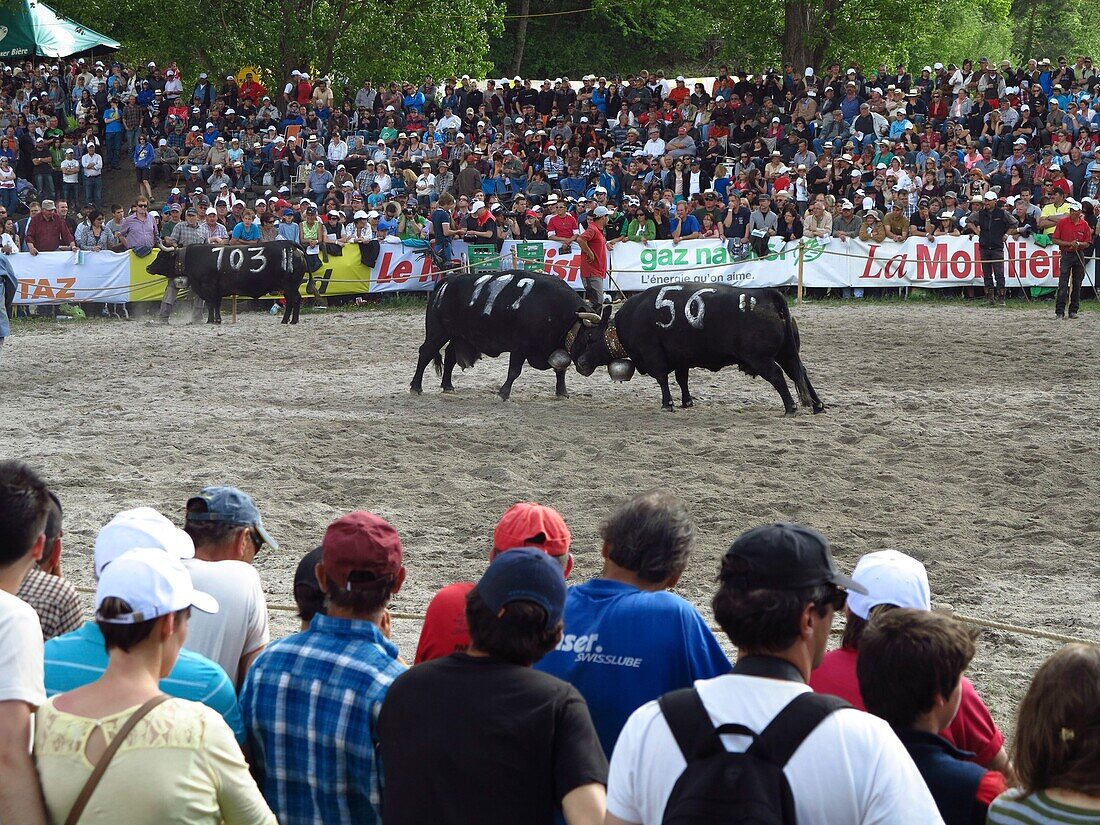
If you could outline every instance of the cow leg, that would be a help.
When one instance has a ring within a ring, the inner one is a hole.
[[[456,364],[457,357],[454,344],[450,343],[445,349],[444,356],[442,380],[441,384],[443,392],[448,393],[454,393],[455,389],[452,382],[453,370]]]
[[[520,376],[526,357],[522,353],[512,352],[510,355],[508,372],[506,381],[499,391],[499,394],[502,400],[507,401],[510,395],[513,383]]]
[[[447,342],[446,337],[441,340],[428,338],[420,347],[417,367],[410,385],[410,390],[415,394],[421,395],[423,375],[428,364],[434,360],[439,368],[439,351]]]
[[[751,370],[771,383],[781,397],[788,415],[795,414],[798,410],[784,378],[783,371],[775,361],[769,359],[750,364]]]
[[[302,303],[302,297],[297,287],[293,291],[293,312],[291,324],[295,325],[299,323],[300,311]]]
[[[561,398],[565,398],[569,396],[566,388],[566,375],[564,370],[560,371],[555,371],[556,377],[556,397]]]
[[[815,414],[824,412],[825,407],[816,393],[808,377],[806,370],[799,357],[795,354],[787,354],[779,363],[795,385],[802,405],[811,408]]]
[[[686,408],[693,407],[693,398],[690,394],[688,386],[689,372],[688,368],[680,368],[675,371],[676,380],[681,390],[682,398],[682,402],[681,407]]]
[[[220,325],[222,322],[221,311],[220,313],[221,305],[221,300],[219,299],[216,304],[215,309],[215,323]]]
[[[288,289],[284,291],[285,307],[281,324],[289,324],[293,315],[292,300],[292,290]]]
[[[216,324],[216,318],[215,311],[220,302],[214,301],[210,301],[208,304],[208,315],[207,324]]]

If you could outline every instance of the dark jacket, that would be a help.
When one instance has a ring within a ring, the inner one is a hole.
[[[977,797],[980,783],[987,772],[985,768],[968,760],[974,757],[973,753],[957,749],[949,741],[938,735],[910,729],[895,729],[897,734],[919,770],[934,799],[946,825],[984,825],[988,808],[988,802],[981,802]]]

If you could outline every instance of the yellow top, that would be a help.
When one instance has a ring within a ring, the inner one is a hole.
[[[219,714],[201,703],[172,698],[153,709],[131,732],[115,755],[80,819],[81,825],[219,825],[277,825],[276,819],[257,788],[231,731]],[[51,823],[62,825],[94,767],[85,756],[88,739],[98,726],[108,744],[137,707],[96,720],[56,710],[53,696],[36,713],[34,752]]]

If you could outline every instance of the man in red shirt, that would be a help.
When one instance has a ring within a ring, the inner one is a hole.
[[[499,554],[508,550],[524,547],[541,549],[561,564],[563,575],[568,578],[573,565],[573,558],[570,552],[571,534],[562,516],[552,508],[535,503],[523,502],[514,505],[504,514],[493,533],[493,547],[489,558],[490,562]],[[475,586],[473,582],[457,582],[438,591],[429,604],[415,655],[414,665],[467,650],[471,641],[465,617],[466,597]]]
[[[1068,297],[1070,319],[1077,319],[1085,270],[1084,261],[1092,241],[1092,230],[1083,218],[1081,204],[1075,200],[1070,200],[1066,202],[1070,209],[1069,213],[1058,221],[1050,237],[1060,249],[1061,255],[1059,282],[1056,298],[1056,318],[1061,319],[1065,317],[1066,306]],[[1069,289],[1072,277],[1072,290]]]
[[[583,254],[581,265],[581,276],[585,289],[585,297],[598,311],[603,302],[604,290],[604,282],[607,272],[607,246],[605,231],[610,211],[602,205],[597,207],[589,213],[587,229],[578,238]]]
[[[27,251],[33,256],[41,252],[57,251],[63,246],[74,252],[77,248],[71,231],[65,221],[57,216],[55,201],[47,199],[42,201],[40,212],[30,218],[26,232]]]
[[[568,203],[563,199],[548,200],[548,205],[553,209],[553,213],[547,223],[547,232],[549,240],[562,242],[562,251],[568,251],[575,239],[579,225],[575,216],[568,211]]]

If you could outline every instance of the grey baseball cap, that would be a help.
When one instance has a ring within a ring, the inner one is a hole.
[[[270,545],[272,549],[279,550],[279,545],[266,530],[259,511],[251,497],[237,488],[229,486],[206,487],[197,495],[187,501],[187,521],[221,522],[229,524],[253,527],[266,544]]]

